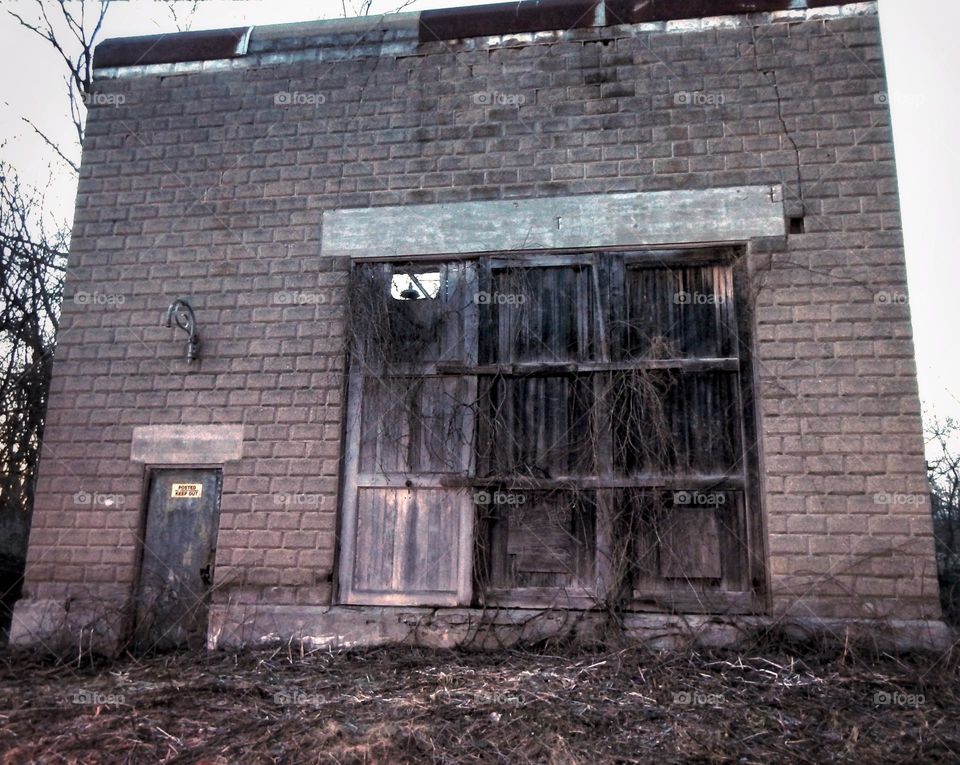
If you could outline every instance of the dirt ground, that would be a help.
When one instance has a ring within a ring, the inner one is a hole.
[[[6,654],[0,664],[0,763],[190,763],[216,765],[243,763],[670,763],[674,762],[809,763],[960,762],[960,673],[956,654],[893,656],[869,650],[794,644],[768,639],[746,649],[662,654],[638,647],[616,650],[552,649],[488,652],[453,652],[400,647],[347,652],[303,651],[296,645],[231,653],[171,653],[144,658],[63,660]]]

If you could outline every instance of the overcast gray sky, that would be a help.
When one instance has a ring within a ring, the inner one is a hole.
[[[960,155],[955,138],[960,52],[955,36],[960,26],[960,5],[954,0],[880,0],[880,12],[891,101],[906,245],[910,296],[922,398],[926,410],[960,419],[960,368],[953,332],[960,323],[960,269],[954,225],[957,180],[960,176]],[[47,190],[52,209],[65,221],[72,217],[74,186],[64,168],[20,118],[26,115],[62,144],[69,145],[72,131],[58,59],[49,47],[22,29],[5,12],[0,20],[0,71],[4,72],[0,111],[0,158],[13,164],[25,180]],[[289,22],[342,16],[340,0],[203,0],[190,21],[193,29]],[[177,27],[166,2],[131,0],[112,5],[105,24],[103,38],[175,31]],[[483,4],[485,0],[416,0],[405,10]],[[33,0],[6,0],[2,7],[32,14]],[[374,0],[373,12],[394,11],[401,0]],[[182,24],[192,3],[174,3]]]

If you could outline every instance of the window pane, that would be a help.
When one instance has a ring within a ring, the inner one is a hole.
[[[361,264],[354,267],[351,286],[351,313],[348,330],[351,334],[351,346],[356,357],[368,370],[383,371],[386,365],[413,364],[462,360],[464,353],[464,322],[468,312],[464,309],[471,301],[463,264],[452,263],[428,268],[383,264]]]

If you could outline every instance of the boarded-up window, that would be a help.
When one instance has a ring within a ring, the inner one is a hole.
[[[755,488],[751,481],[749,357],[749,321],[736,301],[737,254],[729,249],[489,258],[424,265],[357,264],[354,273],[351,371],[340,593],[347,602],[452,604],[476,601],[507,605],[592,605],[615,597],[641,608],[749,608],[754,594]]]

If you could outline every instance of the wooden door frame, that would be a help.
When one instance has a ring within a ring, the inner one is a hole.
[[[744,524],[746,528],[747,593],[736,593],[724,603],[699,604],[682,595],[663,597],[661,611],[677,610],[695,612],[762,613],[768,608],[769,594],[761,465],[762,450],[758,403],[756,395],[755,320],[753,306],[749,304],[748,242],[727,241],[642,247],[597,247],[558,250],[547,254],[543,250],[483,253],[371,258],[353,261],[352,267],[362,263],[421,264],[488,260],[498,266],[578,265],[588,261],[595,270],[595,257],[606,253],[635,258],[647,256],[674,265],[696,265],[706,261],[729,264],[732,274],[737,330],[740,418],[738,425],[744,462],[743,472]],[[350,603],[348,595],[353,573],[345,565],[355,553],[356,513],[351,519],[345,511],[348,503],[357,503],[357,485],[348,479],[359,460],[359,429],[350,427],[351,422],[360,422],[360,397],[351,394],[358,382],[347,347],[348,375],[344,385],[347,401],[343,443],[346,449],[341,476],[341,502],[338,510],[339,528],[335,574],[339,602]],[[472,454],[465,487],[459,487],[461,499],[469,508],[460,511],[469,516],[469,549],[475,550],[475,508],[469,493],[474,486],[476,454]],[[601,504],[597,501],[597,576],[602,588],[611,588],[600,553],[601,533],[608,541],[611,531],[601,521]],[[461,570],[468,565],[467,581],[475,582],[475,554],[460,560]],[[402,604],[385,597],[379,605],[419,605],[405,596]],[[647,610],[639,604],[627,602],[626,610]],[[461,528],[461,545],[465,545],[467,528],[465,523]],[[475,365],[473,378],[475,387],[481,369]],[[578,600],[567,607],[585,605]],[[470,443],[476,437],[471,431]],[[445,485],[449,490],[455,481]]]

